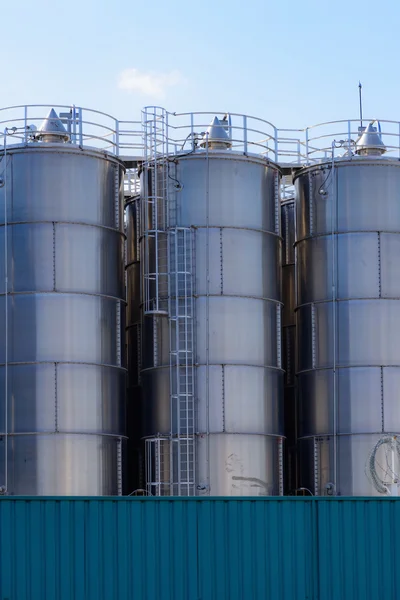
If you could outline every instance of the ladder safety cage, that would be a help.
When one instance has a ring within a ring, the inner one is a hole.
[[[168,140],[167,135],[168,121],[167,112],[163,109],[156,107],[147,107],[143,112],[144,159],[143,164],[142,217],[143,255],[143,309],[144,315],[167,315],[168,271],[167,209],[168,203]]]
[[[169,231],[170,251],[169,308],[170,380],[171,414],[171,430],[176,448],[172,455],[172,460],[177,463],[175,470],[178,477],[173,483],[172,495],[190,496],[195,494],[195,436],[196,430],[195,413],[194,332],[194,293],[193,284],[194,280],[193,267],[193,230],[189,228],[182,228],[176,227]]]
[[[194,235],[192,227],[178,227],[177,222],[177,194],[180,190],[176,177],[176,163],[174,158],[175,144],[169,137],[168,113],[163,109],[156,107],[147,107],[143,113],[144,155],[142,177],[142,209],[141,222],[142,252],[143,314],[157,319],[168,318],[170,426],[169,436],[156,433],[145,441],[147,492],[152,495],[171,495],[190,496],[195,495],[195,442],[196,430],[194,352]],[[152,351],[157,352],[155,338]]]

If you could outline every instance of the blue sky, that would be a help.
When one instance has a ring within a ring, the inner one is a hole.
[[[400,36],[400,2],[393,0],[383,0],[380,4],[358,0],[316,1],[270,0],[214,0],[184,1],[180,0],[140,2],[121,0],[14,0],[4,1],[1,11],[2,28],[0,57],[1,91],[0,106],[37,103],[75,104],[108,112],[120,119],[139,119],[141,106],[155,104],[164,106],[171,111],[227,111],[245,113],[266,119],[281,127],[302,127],[323,121],[358,117],[357,85],[360,78],[364,88],[364,112],[366,116],[400,120],[400,81],[399,74]]]

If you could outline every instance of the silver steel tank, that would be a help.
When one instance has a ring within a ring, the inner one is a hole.
[[[400,386],[400,226],[400,165],[398,160],[382,157],[378,144],[354,156],[305,168],[299,172],[296,182],[297,192],[297,302],[299,419],[299,445],[301,460],[301,485],[310,489],[314,494],[363,495],[379,495],[366,475],[366,464],[372,448],[385,433],[398,433],[400,429],[400,415],[398,393]]]
[[[144,483],[141,479],[141,467],[144,463],[141,440],[142,430],[141,390],[140,381],[141,347],[141,323],[142,319],[140,283],[141,279],[140,266],[140,196],[134,195],[126,199],[125,208],[126,246],[126,257],[125,261],[127,300],[126,325],[126,341],[128,374],[127,381],[127,431],[128,435],[127,450],[127,466],[128,470],[126,474],[127,486],[126,490],[128,495],[139,488],[144,487]]]
[[[157,183],[151,167],[145,174],[143,190],[152,200],[147,206],[148,229],[144,236],[144,253],[149,253],[147,270],[151,276],[144,280],[144,287],[158,288],[158,310],[152,310],[150,304],[144,318],[142,378],[144,399],[148,490],[154,494],[261,496],[282,493],[283,373],[281,362],[281,243],[279,190],[280,174],[277,166],[263,158],[234,152],[217,135],[217,144],[211,144],[212,131],[209,136],[209,149],[199,148],[192,152],[174,155],[167,165],[167,176],[160,174]],[[155,201],[167,182],[168,187],[168,227],[155,232]],[[153,273],[158,262],[158,276]]]
[[[116,158],[104,152],[71,144],[55,114],[51,113],[47,122],[30,143],[9,146],[13,139],[7,140],[7,149],[0,152],[1,186],[0,191],[0,311],[0,482],[5,493],[12,495],[114,495],[121,493],[121,446],[125,431],[125,372],[122,339],[125,305],[123,250],[123,166]]]
[[[295,374],[296,336],[295,313],[295,197],[282,198],[281,207],[282,253],[282,298],[283,302],[282,315],[282,354],[284,374],[284,416],[285,446],[285,492],[292,492],[298,487],[297,476],[297,410]]]

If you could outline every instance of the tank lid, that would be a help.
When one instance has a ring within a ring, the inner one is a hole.
[[[199,145],[206,148],[208,142],[208,147],[211,149],[223,149],[230,148],[232,145],[231,141],[227,132],[220,120],[215,116],[202,138],[202,139]]]
[[[48,142],[65,142],[69,141],[69,135],[57,114],[54,109],[51,109],[47,116],[42,123],[37,131],[35,135],[35,139],[39,141]]]
[[[380,124],[377,120],[369,123],[360,136],[356,143],[356,154],[361,155],[383,155],[386,151],[386,147],[382,140]],[[373,125],[376,123],[376,126]]]

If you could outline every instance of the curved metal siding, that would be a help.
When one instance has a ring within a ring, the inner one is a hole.
[[[8,272],[8,358],[6,354],[5,319],[5,218],[2,210],[0,225],[0,484],[5,482],[5,444],[8,451],[8,494],[115,495],[120,490],[121,470],[121,440],[125,427],[125,372],[121,340],[124,320],[123,240],[122,209],[122,167],[117,160],[99,153],[61,144],[53,145],[33,144],[23,147],[12,147],[7,150],[6,184],[0,188],[0,205],[7,199]],[[4,399],[6,369],[8,376],[8,420],[6,428]]]
[[[176,157],[173,181],[179,181],[179,191],[170,194],[169,216],[174,226],[188,229],[193,235],[193,279],[190,296],[194,306],[194,333],[190,353],[194,355],[196,419],[191,418],[188,436],[196,435],[196,493],[212,495],[278,495],[281,490],[280,454],[283,432],[281,342],[280,320],[281,300],[281,259],[280,214],[278,191],[279,172],[276,166],[261,159],[220,151]],[[169,342],[168,317],[150,315],[144,319],[143,336],[143,370],[141,375],[143,387],[146,436],[178,436],[177,418],[171,417],[171,412],[184,412],[183,408],[175,409],[171,395],[170,366],[173,349]],[[174,442],[165,440],[162,447],[158,475],[166,485],[160,486],[163,494],[168,495],[171,481],[177,481],[173,463]],[[166,308],[170,302],[167,279],[163,276],[159,281],[161,300]],[[150,263],[155,260],[153,249],[148,259]],[[183,363],[187,350],[178,355]],[[185,299],[181,297],[182,313],[185,308]],[[181,493],[175,485],[175,494]],[[163,264],[168,262],[165,254]]]
[[[379,495],[365,474],[365,465],[370,451],[384,433],[400,433],[400,422],[397,391],[400,384],[400,287],[398,254],[400,247],[400,169],[397,161],[368,158],[336,161],[333,178],[330,164],[304,169],[297,178],[297,306],[299,421],[299,449],[301,457],[301,485],[308,487],[316,494],[325,494],[327,484],[335,481],[338,495]]]
[[[0,581],[2,598],[24,600],[258,600],[373,600],[382,599],[397,600],[400,583],[399,561],[400,499],[363,499],[271,498],[156,499],[144,498],[77,499],[0,498]]]
[[[296,337],[295,312],[295,199],[291,198],[281,202],[282,252],[282,298],[283,302],[282,317],[282,345],[283,367],[285,372],[284,379],[284,418],[286,442],[285,447],[285,487],[289,492],[297,488],[297,449],[296,445],[297,427],[297,404],[295,374]]]

